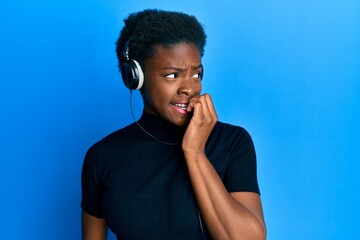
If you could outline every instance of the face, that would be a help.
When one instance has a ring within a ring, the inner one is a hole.
[[[142,94],[144,102],[144,110],[148,113],[160,116],[170,123],[179,126],[183,126],[189,123],[191,115],[186,109],[190,99],[195,96],[199,95],[201,91],[201,78],[203,70],[201,60],[201,56],[195,45],[183,43],[171,47],[157,46],[155,55],[145,61],[145,79],[144,88]]]

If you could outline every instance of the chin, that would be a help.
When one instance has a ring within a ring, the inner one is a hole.
[[[172,124],[180,127],[187,126],[189,124],[190,120],[189,118],[185,118],[187,119],[182,119],[178,121],[172,121]]]

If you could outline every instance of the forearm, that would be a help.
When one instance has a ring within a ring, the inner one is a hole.
[[[97,218],[83,211],[82,212],[82,240],[104,240],[106,239],[107,231],[107,226],[106,222],[104,218]]]
[[[194,191],[197,199],[200,210],[211,235],[215,239],[249,239],[253,240],[260,239],[265,239],[265,228],[261,221],[250,211],[233,198],[228,192],[220,178],[205,154],[197,154],[185,153],[185,157]]]

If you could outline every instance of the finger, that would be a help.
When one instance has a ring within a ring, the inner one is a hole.
[[[199,102],[199,97],[201,96],[197,95],[199,96],[192,97],[189,101],[188,107],[187,107],[186,111],[189,112],[193,111],[194,107],[197,102]]]
[[[216,114],[214,106],[210,95],[209,94],[205,94],[201,99],[200,97],[200,101],[203,105],[203,110],[205,119],[210,123],[217,122],[217,114]]]
[[[191,121],[194,121],[195,123],[202,124],[204,122],[204,118],[203,107],[201,103],[200,102],[196,102],[195,104],[194,102],[193,115],[191,119]]]
[[[211,97],[210,94],[205,94],[205,97],[206,101],[209,111],[209,112],[214,120],[217,121],[218,119],[218,118],[213,102]]]
[[[212,116],[211,116],[207,101],[206,95],[204,95],[199,98],[199,102],[201,103],[203,111],[204,117],[206,120],[210,120],[211,121]]]

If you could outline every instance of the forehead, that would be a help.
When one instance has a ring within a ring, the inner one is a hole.
[[[180,43],[172,46],[159,45],[155,47],[155,54],[151,57],[145,62],[149,63],[154,66],[155,65],[159,67],[174,66],[178,67],[197,66],[201,65],[201,55],[197,47],[193,44],[184,43]]]

